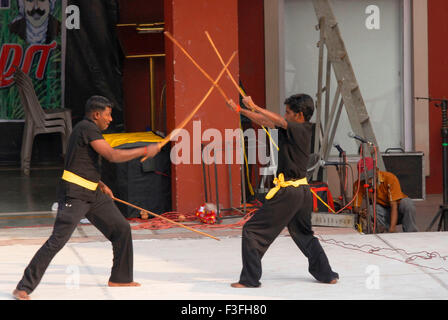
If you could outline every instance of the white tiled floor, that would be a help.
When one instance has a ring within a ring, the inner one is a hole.
[[[112,261],[112,251],[109,242],[70,243],[55,257],[41,283],[32,295],[32,299],[149,299],[210,299],[215,300],[250,299],[448,299],[448,233],[406,233],[374,235],[344,234],[322,235],[322,244],[333,268],[341,276],[337,285],[319,284],[307,271],[307,260],[297,248],[289,236],[280,236],[273,244],[263,259],[262,287],[255,289],[233,289],[228,284],[237,280],[241,269],[241,237],[222,238],[220,242],[210,239],[158,239],[134,241],[134,279],[143,285],[138,288],[112,288],[106,287]],[[29,261],[40,246],[34,245],[0,246],[0,299],[11,299],[11,293]],[[380,256],[382,255],[403,260],[412,256],[392,251],[388,245],[413,253],[424,251],[437,252],[446,258],[418,259],[412,261],[422,266],[417,266]],[[347,248],[358,249],[352,245],[365,245],[360,250],[351,250]],[[367,252],[373,248],[380,249],[372,254]],[[334,240],[345,247],[335,245]],[[429,268],[445,268],[437,271]]]

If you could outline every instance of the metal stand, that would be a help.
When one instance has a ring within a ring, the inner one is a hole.
[[[439,217],[438,227],[437,231],[448,231],[448,170],[447,166],[448,156],[448,118],[447,114],[448,104],[448,99],[443,99],[423,98],[419,97],[415,99],[423,99],[428,100],[431,102],[436,101],[441,103],[439,104],[435,104],[436,107],[440,107],[442,110],[442,126],[441,130],[442,144],[442,148],[443,182],[443,203],[440,207],[436,215],[429,226],[426,231],[430,231],[433,226]]]
[[[229,189],[230,201],[229,208],[224,208],[220,210],[223,211],[237,211],[244,215],[247,213],[247,202],[245,189],[245,185],[246,179],[245,181],[244,161],[241,167],[241,176],[242,196],[243,206],[241,207],[233,207],[232,200],[233,191],[232,186],[232,179],[231,164],[227,164],[228,169],[229,181]],[[223,217],[220,216],[222,215],[218,215],[218,220],[221,221],[222,219],[226,219],[235,217],[235,215],[231,215]],[[226,151],[228,151],[229,150],[228,145],[226,142]],[[230,154],[232,153],[226,152],[226,154]]]
[[[214,165],[215,187],[216,212],[217,216],[217,222],[221,224],[222,219],[226,219],[235,217],[238,215],[231,215],[223,217],[221,213],[227,211],[237,211],[244,215],[247,213],[247,207],[245,189],[245,181],[244,162],[241,168],[242,189],[243,203],[243,207],[233,207],[232,202],[233,189],[232,188],[232,181],[231,164],[228,164],[229,186],[229,191],[230,203],[229,208],[221,208],[219,201],[219,193],[218,172],[216,160],[216,155],[214,155]],[[210,170],[210,166],[206,166],[203,160],[204,151],[206,146],[205,144],[201,144],[201,159],[203,176],[205,199],[205,203],[213,202],[212,188],[211,183]]]
[[[366,160],[366,153],[367,145],[366,143],[362,143],[362,151],[361,155],[364,167],[364,171],[363,176],[364,174],[364,179],[365,197],[366,206],[367,218],[367,232],[368,234],[372,233],[372,228],[371,219],[373,215],[372,212],[370,202],[369,193],[369,189],[367,173]]]
[[[345,183],[347,176],[346,174],[347,170],[346,152],[343,150],[338,146],[340,163],[342,163],[342,165],[337,165],[336,167],[339,179],[340,184],[341,208],[345,207],[347,203],[347,197],[345,187]]]

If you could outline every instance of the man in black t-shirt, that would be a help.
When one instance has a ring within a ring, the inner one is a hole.
[[[113,251],[113,264],[108,284],[112,287],[125,286],[140,286],[140,284],[133,281],[133,255],[132,238],[130,226],[112,200],[112,192],[100,179],[99,155],[111,162],[125,162],[140,157],[154,157],[160,150],[159,144],[154,144],[139,148],[129,149],[113,149],[104,139],[101,132],[107,128],[112,120],[112,103],[106,98],[99,96],[93,96],[86,102],[85,118],[75,126],[69,139],[63,174],[59,187],[58,211],[51,236],[37,252],[25,270],[22,278],[13,293],[15,299],[27,300],[39,283],[51,260],[70,238],[80,220],[85,217],[112,243]]]
[[[261,108],[254,104],[251,98],[246,96],[243,100],[244,104],[253,110],[242,109],[232,101],[228,104],[231,108],[249,118],[256,123],[271,128],[277,128],[279,132],[278,177],[275,181],[277,185],[266,196],[267,200],[251,219],[244,224],[242,235],[242,258],[243,266],[239,282],[231,284],[232,287],[241,288],[259,287],[262,273],[261,260],[270,245],[286,226],[293,240],[309,261],[309,271],[318,281],[333,284],[337,282],[338,274],[332,271],[325,253],[318,240],[313,234],[311,220],[313,201],[311,192],[306,180],[306,175],[311,139],[311,125],[309,121],[314,111],[314,104],[312,98],[305,94],[296,94],[285,100],[286,110],[284,118],[277,114]]]

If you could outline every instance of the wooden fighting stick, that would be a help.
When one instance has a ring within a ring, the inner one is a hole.
[[[214,81],[208,73],[201,67],[199,65],[194,59],[187,51],[170,33],[166,31],[164,34],[182,51],[187,57],[197,68],[209,81],[211,81],[218,90],[225,100],[226,102],[230,100],[229,99],[221,87],[216,83]],[[228,69],[226,67],[224,71]],[[224,62],[223,67],[225,64]]]
[[[194,229],[177,222],[169,219],[160,215],[154,213],[145,209],[144,209],[120,199],[113,197],[111,198],[116,201],[124,204],[139,210],[142,211],[146,212],[154,216],[162,219],[176,225],[189,230],[197,233],[211,238],[220,241],[220,239],[203,232]]]
[[[244,97],[248,96],[246,94],[236,81],[233,76],[228,69],[226,67],[226,71],[230,79],[236,88],[243,97]],[[207,37],[215,52],[223,66],[225,66],[225,64],[221,56],[209,34],[208,31],[204,31]],[[271,141],[278,151],[279,149],[277,145],[273,140],[271,136],[267,130],[264,126],[262,126],[263,130],[267,133]],[[252,100],[249,104],[249,107],[253,110],[251,111],[255,111],[255,105],[254,107]]]
[[[163,142],[159,142],[159,149],[160,149],[165,145],[183,128],[184,128],[187,123],[188,123],[201,107],[208,97],[212,92],[215,87],[220,88],[217,84],[225,72],[225,71],[227,67],[232,61],[236,55],[236,50],[232,55],[228,62],[222,70],[216,79],[217,80],[212,80],[213,84],[201,101],[190,114],[190,115],[186,117],[186,119],[166,137],[161,141]],[[149,157],[147,156],[146,156],[139,161],[143,162]],[[225,97],[225,93],[223,93],[224,95]]]

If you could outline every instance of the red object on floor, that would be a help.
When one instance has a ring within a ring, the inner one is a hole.
[[[324,201],[335,211],[333,198],[331,193],[326,183],[316,183],[318,184],[311,185],[311,189]],[[317,199],[317,198],[313,193],[313,211],[316,212],[322,212],[326,211],[331,212],[331,210],[326,207],[321,201]]]
[[[196,214],[196,215],[202,223],[209,224],[215,224],[216,222],[216,216],[217,218],[216,212],[212,210],[208,210],[206,207],[206,205],[204,205],[197,209]]]

